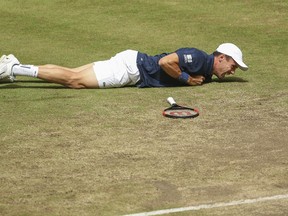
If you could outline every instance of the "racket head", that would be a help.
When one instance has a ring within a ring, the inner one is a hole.
[[[199,111],[197,109],[186,107],[180,106],[176,104],[175,104],[170,107],[164,110],[163,112],[163,116],[171,118],[194,118],[198,116],[199,116]]]

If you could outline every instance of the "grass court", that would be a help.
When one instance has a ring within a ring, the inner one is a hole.
[[[218,203],[288,194],[288,90],[287,86],[288,2],[284,0],[242,0],[219,0],[215,1],[177,0],[154,1],[150,0],[51,0],[47,1],[31,0],[1,0],[0,5],[1,18],[0,55],[13,53],[22,63],[39,65],[50,63],[70,67],[74,67],[109,58],[121,50],[134,49],[153,55],[165,52],[172,52],[181,47],[195,47],[211,53],[223,42],[233,42],[242,49],[245,63],[250,67],[247,73],[237,70],[236,75],[221,81],[215,78],[212,83],[196,87],[162,88],[128,88],[97,90],[74,90],[32,78],[18,77],[16,83],[0,84],[0,215],[15,216],[60,216],[120,215]],[[288,214],[288,198],[255,203],[174,213],[168,215],[218,216],[231,215],[245,216],[250,215],[278,215],[283,216]],[[194,119],[176,120],[162,117],[162,110],[168,106],[166,99],[171,95],[179,104],[195,107],[200,110],[200,116]]]

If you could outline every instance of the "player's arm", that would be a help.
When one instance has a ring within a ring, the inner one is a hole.
[[[191,76],[187,73],[186,72],[182,72],[179,66],[179,58],[177,54],[176,53],[172,53],[166,56],[165,56],[159,60],[159,66],[170,76],[176,79],[189,85],[201,85],[205,79],[203,76]]]

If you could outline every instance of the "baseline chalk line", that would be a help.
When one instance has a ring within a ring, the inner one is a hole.
[[[285,195],[278,195],[266,197],[261,197],[253,199],[237,200],[238,201],[223,202],[211,204],[201,204],[203,205],[185,207],[160,210],[148,212],[144,212],[140,213],[123,215],[124,216],[145,216],[162,215],[172,213],[190,211],[194,211],[204,209],[208,209],[224,207],[242,205],[246,204],[250,204],[268,201],[279,200],[284,199],[288,199],[288,194],[283,194]]]

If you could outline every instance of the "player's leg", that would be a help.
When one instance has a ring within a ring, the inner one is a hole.
[[[56,65],[51,64],[47,64],[46,63],[45,68],[53,68],[58,67],[56,68],[62,69],[69,70],[73,72],[80,72],[84,70],[89,68],[91,65],[91,64],[84,65],[76,68],[69,68]]]
[[[22,65],[12,54],[4,58],[4,62],[0,61],[0,79],[10,76],[29,76],[34,77],[51,82],[60,84],[72,88],[106,88],[121,87],[129,85],[135,85],[140,79],[140,74],[136,62],[138,51],[127,50],[117,54],[109,60],[95,62],[93,63],[76,68],[69,68],[50,64],[41,66],[27,65]]]
[[[85,65],[75,68],[69,68],[53,65],[33,66],[35,65],[25,65],[21,64],[15,56],[10,54],[9,56],[3,55],[0,59],[0,79],[4,80],[10,77],[19,76],[27,76],[34,77],[45,80],[51,82],[61,84],[68,87],[73,88],[99,88],[95,73],[93,67],[93,63]]]
[[[72,88],[80,89],[81,88],[99,88],[98,81],[97,81],[93,67],[93,63],[86,65],[76,68],[72,69],[55,65],[48,65],[38,66],[38,71],[37,78],[54,83],[56,83]]]

